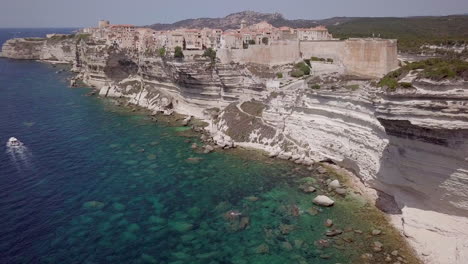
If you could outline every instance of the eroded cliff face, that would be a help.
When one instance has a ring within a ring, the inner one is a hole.
[[[332,161],[352,171],[367,185],[384,193],[378,199],[388,199],[388,195],[394,196],[394,204],[385,208],[427,263],[468,263],[468,83],[436,83],[426,80],[416,80],[411,89],[387,92],[375,87],[368,81],[346,80],[337,74],[339,69],[321,70],[322,76],[311,83],[300,81],[274,88],[266,85],[268,79],[242,65],[213,63],[203,58],[181,61],[116,49],[100,44],[80,41],[68,53],[61,47],[35,43],[23,50],[22,41],[8,41],[3,48],[3,56],[25,59],[44,59],[53,58],[74,63],[79,78],[98,89],[101,96],[126,98],[130,103],[168,114],[174,111],[206,120],[215,141],[222,146],[235,144],[264,149],[274,156],[304,164],[310,164],[315,161]],[[320,82],[320,90],[312,84]]]
[[[76,56],[76,52],[77,40],[71,38],[63,40],[36,38],[20,38],[16,39],[10,39],[3,44],[1,56],[16,59],[38,60],[57,61],[55,62],[71,63],[75,62]]]

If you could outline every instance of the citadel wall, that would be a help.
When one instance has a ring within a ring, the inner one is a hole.
[[[271,66],[292,63],[300,58],[299,47],[299,41],[277,41],[268,46],[264,45],[252,45],[247,49],[219,49],[216,54],[223,64],[224,63],[234,62],[241,63],[253,63]]]
[[[252,45],[247,49],[220,49],[217,54],[222,63],[236,62],[239,63],[253,63],[271,66],[296,62],[301,59],[309,59],[312,57],[327,58],[331,58],[335,63],[343,65],[347,74],[355,75],[365,77],[379,78],[398,67],[397,52],[397,44],[396,40],[373,39],[350,39],[343,41],[336,40],[328,41],[283,41],[275,42],[268,46],[262,45]]]

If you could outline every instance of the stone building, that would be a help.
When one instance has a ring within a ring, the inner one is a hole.
[[[117,45],[122,48],[134,49],[138,48],[138,42],[139,38],[135,26],[126,24],[121,24],[123,25],[112,25],[108,26],[109,32],[107,35],[107,40],[111,43]]]
[[[332,36],[324,26],[317,26],[319,27],[309,28],[303,28],[297,29],[297,36],[298,40],[302,41],[315,40],[332,40],[333,38]]]

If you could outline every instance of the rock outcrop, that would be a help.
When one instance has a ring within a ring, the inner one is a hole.
[[[273,156],[308,165],[316,161],[333,162],[355,173],[366,185],[379,191],[378,201],[392,201],[396,210],[387,210],[394,222],[406,235],[427,263],[468,263],[468,84],[464,82],[435,83],[428,80],[415,80],[412,88],[390,92],[374,87],[370,81],[344,80],[334,73],[341,71],[331,68],[321,72],[321,80],[315,79],[311,83],[296,81],[278,88],[266,86],[267,79],[243,65],[214,63],[201,57],[183,61],[122,50],[89,41],[67,40],[53,44],[49,41],[19,39],[5,42],[2,55],[9,58],[55,60],[72,63],[82,81],[99,89],[100,96],[125,98],[129,103],[167,114],[174,111],[206,120],[214,143],[222,147],[245,146],[266,150]]]

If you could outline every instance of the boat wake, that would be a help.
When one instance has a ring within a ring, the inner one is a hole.
[[[6,144],[6,153],[9,155],[12,162],[16,167],[19,170],[23,170],[30,169],[32,166],[31,160],[32,156],[31,152],[29,150],[22,142],[17,139],[13,137],[11,137]]]

